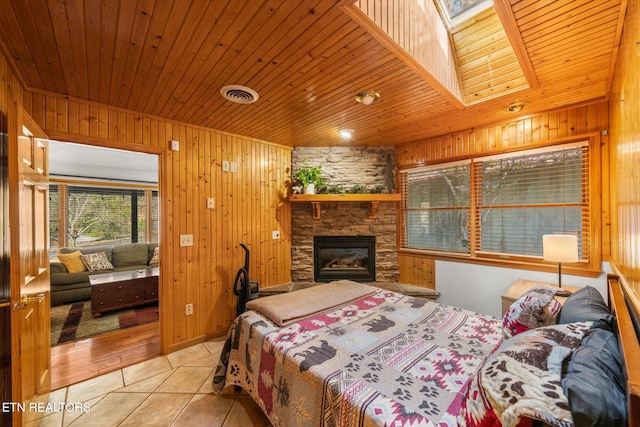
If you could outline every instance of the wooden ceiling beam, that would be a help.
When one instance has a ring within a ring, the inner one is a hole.
[[[495,10],[502,24],[516,56],[530,87],[535,88],[539,88],[539,81],[523,40],[516,20],[508,0],[493,0]]]
[[[404,63],[444,97],[449,100],[454,107],[458,109],[464,109],[464,104],[457,78],[443,83],[430,72],[415,58],[404,49],[375,22],[359,8],[355,6],[347,6],[343,9],[348,15],[362,27],[366,29],[375,39],[398,57]],[[450,64],[451,60],[444,56],[436,58],[430,58],[435,66]],[[433,49],[432,52],[435,56],[440,51]]]

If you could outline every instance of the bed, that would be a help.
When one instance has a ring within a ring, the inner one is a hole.
[[[623,356],[638,359],[637,339],[621,287],[615,279],[610,279],[611,310],[598,301],[595,310],[583,308],[594,303],[593,287],[586,296],[581,293],[573,310],[561,310],[540,290],[520,298],[503,320],[349,281],[341,281],[290,293],[253,300],[231,326],[213,381],[214,392],[220,392],[227,386],[241,387],[249,393],[275,426],[449,426],[528,425],[543,424],[564,426],[583,425],[594,417],[603,418],[599,425],[637,425],[637,366],[625,367]],[[592,395],[601,394],[602,386],[607,388],[609,397],[593,407]],[[553,312],[551,316],[541,316],[531,311],[531,305]],[[584,375],[596,378],[601,386],[585,386]],[[597,372],[592,372],[590,357],[605,358],[607,363],[595,363]],[[624,337],[618,333],[620,320],[624,321]],[[629,318],[613,315],[622,310]],[[619,335],[624,345],[617,346]]]

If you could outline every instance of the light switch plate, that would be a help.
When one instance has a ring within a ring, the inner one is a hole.
[[[280,239],[280,232],[276,230],[272,231],[272,238],[273,240],[277,240]]]
[[[211,197],[209,198],[207,198],[207,208],[210,209],[215,209],[215,199]]]
[[[184,247],[185,246],[193,246],[193,235],[191,234],[183,234],[185,235],[180,235],[180,246]]]
[[[224,172],[228,172],[229,170],[229,161],[223,161],[222,164],[222,169]]]
[[[179,151],[179,141],[177,140],[171,140],[171,150],[174,151]]]

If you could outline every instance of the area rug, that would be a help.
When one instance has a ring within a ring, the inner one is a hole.
[[[98,317],[94,317],[91,312],[91,301],[85,301],[51,308],[51,342],[53,346],[67,342],[86,338],[103,333],[153,322],[158,320],[158,307],[157,303],[150,304],[138,307],[107,312]]]

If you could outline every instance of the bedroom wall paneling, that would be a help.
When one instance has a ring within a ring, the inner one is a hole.
[[[172,121],[49,93],[29,91],[24,94],[25,108],[52,138],[159,154],[160,161],[161,237],[161,269],[160,286],[162,345],[163,352],[170,352],[225,333],[235,314],[236,298],[231,289],[236,272],[244,263],[244,252],[237,243],[244,242],[251,251],[250,277],[264,287],[290,282],[290,206],[286,199],[289,186],[291,149],[284,146]],[[193,234],[194,246],[180,248],[179,239],[181,234]],[[222,172],[222,161],[234,162],[238,171]],[[169,141],[174,139],[180,142],[180,151],[169,151]],[[194,304],[194,315],[185,316],[185,304]],[[207,209],[207,200],[214,197],[215,209]],[[280,231],[280,240],[272,240],[272,230]]]
[[[407,253],[402,253],[398,255],[399,271],[399,282],[402,283],[417,285],[432,289],[436,289],[436,279],[435,260],[421,256]]]
[[[640,149],[640,83],[637,72],[640,68],[640,3],[629,1],[626,18],[617,60],[611,94],[610,108],[611,122],[611,145],[610,150],[612,163],[611,184],[612,204],[614,213],[613,218],[614,240],[612,246],[612,264],[615,271],[621,275],[620,280],[623,285],[629,286],[640,299],[640,252],[638,252],[640,231]]]
[[[591,104],[541,113],[520,116],[511,121],[480,128],[467,130],[397,147],[397,167],[401,169],[460,159],[481,153],[501,152],[538,146],[542,144],[566,141],[578,138],[597,138],[601,146],[601,153],[597,165],[600,169],[601,182],[592,183],[605,189],[601,193],[601,216],[594,221],[599,221],[600,232],[593,243],[593,251],[601,254],[603,260],[608,260],[610,253],[611,231],[609,193],[605,184],[609,178],[609,137],[606,132],[609,126],[608,119],[608,102],[600,102]],[[399,256],[401,282],[418,284],[425,281],[424,272],[435,271],[435,258],[406,251],[400,251]],[[435,282],[427,286],[435,288]]]

